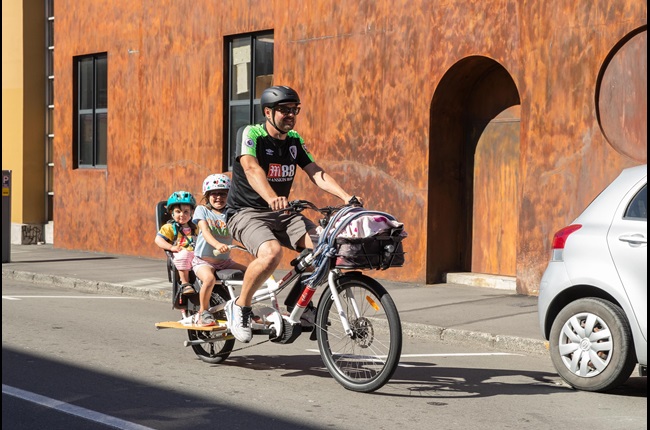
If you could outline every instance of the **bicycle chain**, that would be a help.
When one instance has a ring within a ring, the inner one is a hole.
[[[271,341],[271,339],[268,339],[254,344],[252,344],[235,349],[232,350],[228,353],[230,353],[243,350],[257,346],[265,343]],[[217,354],[220,355],[222,354]]]

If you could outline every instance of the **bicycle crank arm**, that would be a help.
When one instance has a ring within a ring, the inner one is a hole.
[[[220,303],[216,305],[209,308],[208,311],[212,313],[215,313],[220,311],[224,309],[225,305],[225,303]]]

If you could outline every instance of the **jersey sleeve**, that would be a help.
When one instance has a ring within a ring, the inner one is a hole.
[[[236,155],[237,159],[243,155],[250,155],[256,157],[257,155],[257,139],[260,135],[259,127],[253,125],[249,125],[242,129],[241,138],[238,132],[238,145]]]

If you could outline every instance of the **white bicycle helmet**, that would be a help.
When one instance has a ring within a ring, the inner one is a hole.
[[[209,192],[215,190],[229,190],[231,185],[231,179],[227,175],[223,174],[211,174],[204,180],[203,185],[203,193],[204,195]]]

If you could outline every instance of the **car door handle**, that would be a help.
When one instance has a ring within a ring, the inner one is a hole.
[[[638,245],[643,244],[647,244],[647,238],[642,234],[633,234],[629,235],[625,235],[619,236],[619,240],[625,242],[629,242],[627,243]]]

